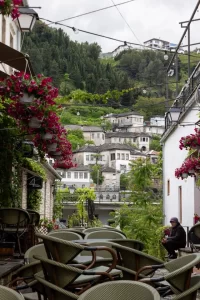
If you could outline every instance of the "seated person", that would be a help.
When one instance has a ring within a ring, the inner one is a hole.
[[[177,217],[172,217],[170,220],[171,226],[172,226],[168,237],[162,239],[162,243],[165,248],[168,252],[168,258],[173,259],[177,258],[177,255],[174,251],[180,248],[184,248],[186,245],[186,233],[184,229],[180,224]]]

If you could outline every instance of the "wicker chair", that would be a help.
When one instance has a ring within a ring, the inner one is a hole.
[[[160,296],[156,290],[152,287],[148,285],[140,283],[141,282],[134,282],[122,280],[123,281],[109,282],[103,283],[99,285],[93,287],[88,290],[82,294],[79,298],[79,300],[134,300],[160,300]]]
[[[42,258],[44,257],[35,256],[36,259],[40,260],[43,268],[43,272],[45,276],[45,279],[55,285],[68,290],[76,290],[77,288],[77,293],[80,294],[87,289],[96,284],[103,281],[108,280],[118,279],[122,276],[122,272],[116,269],[111,269],[107,267],[103,267],[103,266],[86,270],[82,270],[76,267],[71,265],[67,265],[48,259]]]
[[[170,296],[170,299],[175,300],[192,300],[197,299],[197,292],[200,288],[200,275],[195,275],[191,277],[191,279],[190,288],[183,292],[178,295],[174,295]]]
[[[120,245],[112,241],[113,243],[112,248],[117,252],[118,258],[118,263],[116,267],[118,269],[122,270],[123,272],[123,278],[126,280],[135,280],[135,277],[137,273],[142,267],[154,265],[163,265],[163,261],[155,257],[149,255],[143,252]],[[139,278],[143,278],[155,272],[152,270],[145,270],[145,271],[139,274]]]
[[[167,272],[162,276],[158,277],[144,278],[140,280],[140,281],[151,284],[166,281],[170,284],[171,291],[175,294],[179,294],[186,291],[190,288],[191,276],[193,269],[196,265],[200,263],[200,254],[198,253],[194,253],[171,261],[158,266],[158,265],[147,266],[142,268],[137,272],[136,277],[136,281],[139,277],[139,273],[144,272],[146,270],[152,270],[165,269]]]
[[[30,222],[30,218],[28,213],[26,210],[15,208],[1,208],[0,211],[1,226],[0,233],[1,239],[3,240],[10,236],[16,240],[18,247],[20,256],[22,255],[21,246],[20,240],[28,230],[28,226]]]
[[[137,240],[129,239],[114,239],[113,241],[111,240],[113,242],[118,244],[129,248],[134,249],[141,251],[144,249],[144,244],[141,242]]]
[[[112,231],[102,230],[98,230],[100,231],[89,232],[91,233],[86,234],[85,239],[126,239],[126,237],[122,234],[120,232]]]
[[[103,266],[107,266],[111,263],[113,259],[111,253],[107,251],[96,251],[96,258],[95,267],[103,265]],[[77,256],[74,260],[74,262],[79,263],[83,263],[87,265],[91,263],[92,259],[92,255],[88,256],[88,251],[82,251],[80,255]],[[89,242],[86,244],[90,247],[97,246],[102,246],[113,249],[112,248],[112,242],[108,241],[103,242],[101,241],[97,242]]]
[[[61,263],[68,264],[72,264],[74,259],[84,250],[88,252],[89,258],[92,253],[92,260],[90,264],[85,268],[89,269],[95,265],[96,261],[96,251],[108,251],[112,256],[112,262],[110,268],[110,270],[114,268],[115,268],[117,260],[116,253],[113,249],[104,246],[100,247],[92,247],[81,245],[77,243],[74,243],[70,241],[67,241],[53,237],[39,234],[36,236],[43,240],[45,248],[47,253],[47,257]],[[84,265],[81,266],[84,267]]]
[[[24,256],[24,260],[26,264],[28,264],[32,262],[36,261],[33,257],[33,255],[39,255],[43,257],[47,258],[47,254],[45,249],[44,244],[40,244],[36,245],[32,247],[27,250]]]
[[[61,232],[61,231],[64,232],[73,232],[79,234],[82,238],[83,240],[85,236],[85,233],[81,232],[81,231],[70,228],[62,228],[52,231],[53,232],[57,231],[58,233],[58,231]]]
[[[75,300],[79,298],[79,296],[71,292],[65,290],[51,283],[37,275],[35,275],[35,279],[44,287],[46,297],[49,299],[54,300]]]
[[[54,237],[68,241],[79,240],[83,239],[82,238],[82,236],[80,234],[73,232],[61,230],[56,230],[51,232],[47,235],[50,236]]]
[[[113,231],[118,232],[122,234],[126,237],[126,236],[121,230],[111,227],[91,227],[93,228],[88,228],[83,231],[83,233],[87,234],[91,232],[100,231],[104,230],[107,231]]]
[[[24,297],[15,291],[7,287],[3,286],[0,285],[0,299],[3,300],[24,300]]]
[[[35,273],[36,274],[40,274],[40,276],[45,276],[43,275],[42,266],[40,262],[41,261],[36,261],[22,267],[15,272],[12,278],[12,281],[9,283],[9,287],[11,287],[14,289],[19,291],[24,289],[25,288],[31,288],[33,289],[33,293],[25,293],[24,296],[25,299],[38,299],[36,298],[41,299],[40,295],[44,295],[44,291],[43,287],[39,284],[37,282],[34,278]],[[0,299],[2,300],[1,296]]]

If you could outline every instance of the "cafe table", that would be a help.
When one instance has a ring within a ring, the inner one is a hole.
[[[22,265],[23,267],[23,260],[19,259],[11,260],[1,260],[0,263],[0,285],[6,285],[10,282],[15,271],[17,271]]]

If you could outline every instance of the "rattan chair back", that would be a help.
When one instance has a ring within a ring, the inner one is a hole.
[[[78,299],[79,296],[63,289],[53,284],[37,275],[35,275],[35,279],[42,285],[43,285],[45,292],[45,294],[48,299],[55,300],[74,300]]]
[[[200,275],[195,275],[191,277],[191,279],[190,288],[183,292],[177,295],[173,296],[172,300],[191,300],[198,299],[197,296],[197,292],[200,288]]]
[[[138,271],[142,268],[146,266],[156,265],[160,265],[163,264],[163,261],[155,257],[149,255],[141,251],[127,247],[117,244],[112,241],[113,243],[112,248],[115,249],[118,254],[119,261],[117,267],[118,269],[123,270],[124,278],[127,279],[135,279],[135,276]],[[152,270],[146,270],[140,274],[140,278],[144,277],[152,273]]]
[[[94,246],[104,246],[112,249],[112,242],[108,241],[103,242],[101,241],[97,242],[88,242],[87,245],[91,247]],[[105,258],[108,259],[112,259],[112,256],[110,252],[103,250],[105,251],[97,251],[99,250],[95,251],[97,257]],[[88,251],[82,251],[81,254],[81,256],[89,256]],[[92,258],[92,255],[91,256]]]
[[[82,239],[82,236],[80,234],[73,232],[61,230],[54,230],[56,231],[52,231],[47,235],[53,237],[54,237],[68,241],[78,240]]]
[[[81,275],[83,272],[83,270],[76,268],[72,266],[63,264],[55,261],[38,256],[34,256],[36,260],[37,259],[40,260],[43,270],[45,279],[54,284],[62,288],[67,287],[68,285],[73,283],[77,277]]]
[[[117,239],[113,240],[113,242],[126,247],[137,250],[142,251],[144,249],[144,245],[141,241],[130,239]]]
[[[83,238],[85,237],[85,233],[84,233],[80,230],[76,229],[78,230],[71,228],[62,228],[57,230],[58,231],[63,231],[70,232],[74,232],[80,235],[81,235],[82,239]]]
[[[47,258],[47,254],[45,249],[44,244],[39,244],[37,245],[36,245],[32,247],[27,250],[24,256],[25,263],[28,264],[32,262],[36,261],[34,257],[32,256],[37,255]]]
[[[50,236],[40,234],[36,234],[37,237],[43,240],[48,259],[52,259],[58,262],[65,263],[70,263],[84,248],[84,246],[74,243],[70,241],[65,241],[65,240]]]
[[[0,299],[3,300],[24,300],[24,297],[15,291],[7,287],[3,286],[0,285]]]
[[[30,223],[29,224],[31,225],[38,226],[40,221],[40,214],[36,211],[28,209],[27,208],[27,213],[28,211],[30,219]]]
[[[168,272],[164,277],[165,280],[168,281],[174,290],[174,292],[182,292],[188,289],[190,285],[191,277],[192,271],[193,273],[193,268],[200,263],[200,254],[198,253],[193,253],[188,255],[187,255],[171,261],[164,264],[165,268]]]
[[[15,231],[18,231],[22,226],[22,228],[27,227],[27,226],[30,222],[30,218],[28,213],[26,210],[17,208],[1,208],[0,211],[0,217],[2,226],[4,229],[8,226],[10,228],[15,229]]]
[[[124,235],[119,232],[103,230],[100,231],[99,229],[99,231],[91,232],[87,234],[86,233],[85,239],[126,239],[126,237]]]
[[[88,290],[81,295],[80,294],[79,300],[134,300],[160,300],[160,296],[156,290],[152,287],[143,283],[121,280],[122,281],[107,282],[93,287]]]

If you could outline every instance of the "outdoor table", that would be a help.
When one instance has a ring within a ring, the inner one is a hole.
[[[12,260],[10,261],[0,261],[0,285],[7,285],[7,283],[11,281],[13,273],[17,270],[22,266],[23,266],[23,260]]]

